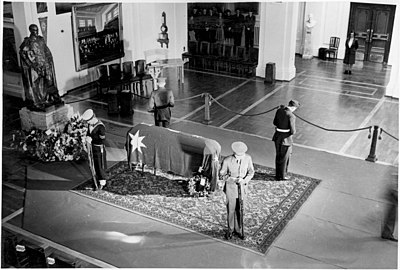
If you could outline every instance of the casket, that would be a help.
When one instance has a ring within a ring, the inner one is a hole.
[[[220,144],[214,140],[165,128],[144,124],[138,124],[130,129],[127,133],[126,140],[127,160],[130,165],[140,163],[145,164],[164,171],[168,171],[186,177],[192,177],[202,166],[202,174],[210,179],[211,187],[211,191],[215,191],[216,182],[218,177],[219,163],[221,148]]]

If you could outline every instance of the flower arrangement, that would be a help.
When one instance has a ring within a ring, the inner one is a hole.
[[[203,197],[208,195],[210,191],[210,182],[208,178],[200,174],[196,174],[188,180],[188,191],[190,195],[190,196],[199,197]]]
[[[46,162],[61,161],[68,161],[84,159],[86,156],[84,143],[87,131],[87,128],[80,115],[76,114],[67,122],[63,131],[52,129],[44,131],[39,129],[33,128],[29,131],[27,133],[23,131],[17,131],[12,134],[12,140],[10,145],[12,148],[20,150],[30,157]]]

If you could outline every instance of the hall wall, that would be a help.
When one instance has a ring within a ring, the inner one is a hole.
[[[162,22],[161,15],[163,11],[166,13],[166,19],[168,28],[169,42],[169,57],[174,58],[180,58],[186,46],[187,20],[187,3],[122,3],[123,34],[125,50],[125,56],[121,61],[144,59],[144,50],[162,47],[157,41],[158,35],[161,32],[160,27]],[[61,96],[67,93],[68,91],[96,80],[98,76],[96,67],[94,67],[77,72],[75,68],[74,49],[73,44],[72,31],[71,12],[56,15],[55,2],[48,2],[48,12],[37,14],[36,9],[36,3],[32,2],[15,2],[13,6],[16,41],[17,51],[23,39],[29,35],[28,26],[33,23],[39,25],[38,17],[47,17],[47,44],[52,53],[55,66],[56,75],[59,92]],[[38,34],[43,35],[40,29]],[[106,64],[120,61],[116,60]]]
[[[124,38],[125,56],[121,61],[144,59],[144,50],[161,47],[157,40],[161,24],[161,13],[166,11],[169,40],[169,57],[178,58],[187,48],[187,3],[130,3],[124,2],[122,6],[122,11]],[[48,12],[37,14],[35,2],[13,2],[14,19],[17,50],[24,37],[29,35],[28,26],[32,23],[39,24],[38,17],[47,17],[48,23],[47,35],[48,45],[52,52],[55,64],[56,76],[60,95],[64,95],[70,90],[96,80],[98,76],[95,66],[79,72],[75,71],[75,65],[72,34],[71,13],[67,13],[56,15],[54,2],[48,2]],[[345,1],[333,2],[304,2],[304,15],[312,13],[317,21],[317,24],[313,30],[313,55],[318,56],[318,47],[328,47],[329,36],[340,36],[341,42],[337,58],[342,59],[344,55],[344,42],[346,38],[350,7],[350,2]],[[399,65],[398,57],[400,48],[399,32],[394,30],[388,64],[393,65]],[[395,0],[375,0],[374,3],[383,4],[392,4],[396,5],[395,23],[399,24],[400,8]],[[262,23],[275,25],[278,31],[285,31],[285,25],[276,25],[276,17],[280,14],[271,14]],[[282,66],[294,66],[294,57],[290,57],[289,61]],[[265,55],[260,55],[261,63],[272,61],[271,59],[264,59]],[[265,73],[261,68],[257,75],[263,77]],[[293,76],[289,75],[288,80]]]
[[[321,47],[329,47],[329,40],[331,36],[335,36],[340,37],[340,43],[338,53],[338,59],[343,59],[345,51],[345,41],[347,37],[347,33],[350,14],[350,9],[351,1],[321,1],[319,2],[305,2],[304,20],[308,19],[308,14],[312,14],[317,23],[313,30],[312,35],[313,55],[318,57],[318,49]],[[389,65],[398,64],[398,59],[391,56],[397,54],[392,52],[400,47],[399,39],[400,33],[395,31],[392,32],[391,51],[389,55],[388,63]],[[399,22],[399,6],[398,1],[392,0],[377,0],[375,1],[358,1],[360,2],[364,2],[372,4],[388,4],[396,6],[395,19],[395,24]],[[297,25],[298,29],[303,26]]]

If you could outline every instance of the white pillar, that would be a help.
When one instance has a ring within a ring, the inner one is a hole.
[[[295,60],[296,38],[298,10],[299,3],[295,2],[269,3],[263,1],[260,5],[260,40],[258,64],[256,71],[256,75],[260,77],[265,77],[265,68],[267,63],[271,62],[275,63],[276,71],[276,80],[289,81],[295,77],[296,69],[294,64]]]
[[[400,17],[399,19],[400,14],[399,5],[397,5],[396,9],[392,34],[393,38],[391,42],[390,52],[388,62],[392,67],[390,76],[390,80],[386,88],[385,95],[390,97],[399,98],[400,86],[400,67],[399,69],[400,61],[399,63],[400,55],[400,40],[399,36],[400,30]]]

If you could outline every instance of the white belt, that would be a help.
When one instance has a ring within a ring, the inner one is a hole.
[[[290,132],[290,129],[282,129],[276,128],[277,131],[282,132],[286,132],[284,133],[289,132]]]

